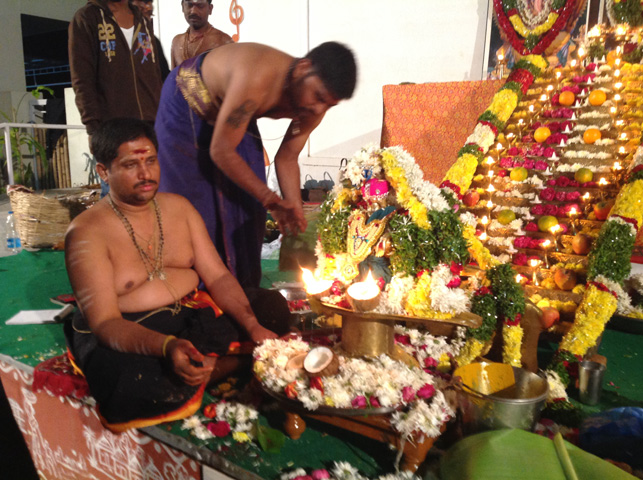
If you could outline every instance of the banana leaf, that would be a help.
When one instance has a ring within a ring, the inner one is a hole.
[[[445,480],[516,480],[570,480],[565,471],[570,472],[570,466],[561,464],[554,442],[546,437],[521,430],[495,430],[474,435],[463,439],[451,447],[440,460],[440,479]],[[563,440],[564,447],[568,456],[578,480],[636,480],[636,478],[615,466]]]

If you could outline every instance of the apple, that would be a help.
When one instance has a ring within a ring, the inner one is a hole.
[[[569,270],[564,268],[558,268],[555,272],[554,277],[554,281],[558,287],[562,290],[569,291],[575,287],[577,283],[577,278],[576,274],[573,270]]]
[[[556,308],[550,307],[543,307],[542,310],[541,324],[544,329],[548,329],[555,323],[559,321],[560,317],[560,313]]]
[[[613,201],[602,201],[595,204],[593,208],[596,219],[602,221],[606,220],[613,206]]]
[[[479,202],[480,198],[480,194],[474,189],[469,189],[464,195],[462,200],[465,205],[469,207],[473,207],[474,206]]]
[[[573,252],[579,255],[587,255],[592,247],[593,239],[592,237],[586,234],[582,233],[577,233],[573,238],[571,243]]]

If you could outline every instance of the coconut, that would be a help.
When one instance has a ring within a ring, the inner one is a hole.
[[[303,366],[305,373],[309,376],[328,376],[335,375],[339,368],[339,359],[330,348],[324,347],[317,347],[310,350],[303,361]]]
[[[301,353],[297,353],[290,357],[287,363],[285,368],[290,370],[293,369],[298,370],[302,370],[307,353],[303,352]]]

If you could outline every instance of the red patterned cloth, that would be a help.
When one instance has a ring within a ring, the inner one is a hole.
[[[448,169],[456,162],[458,150],[463,147],[466,139],[473,131],[479,117],[489,106],[495,93],[504,84],[504,80],[489,80],[401,85],[384,85],[383,90],[384,112],[381,147],[401,145],[413,155],[425,174],[425,179],[439,186]]]
[[[68,358],[67,353],[45,361],[37,365],[34,370],[34,377],[32,387],[33,391],[36,392],[43,390],[58,396],[71,396],[78,399],[82,399],[90,394],[87,383],[84,377],[75,373],[74,369]]]

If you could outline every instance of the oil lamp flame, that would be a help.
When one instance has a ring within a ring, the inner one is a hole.
[[[304,283],[306,291],[309,295],[320,295],[324,293],[331,288],[333,281],[331,280],[317,279],[309,269],[302,267],[302,279]]]

